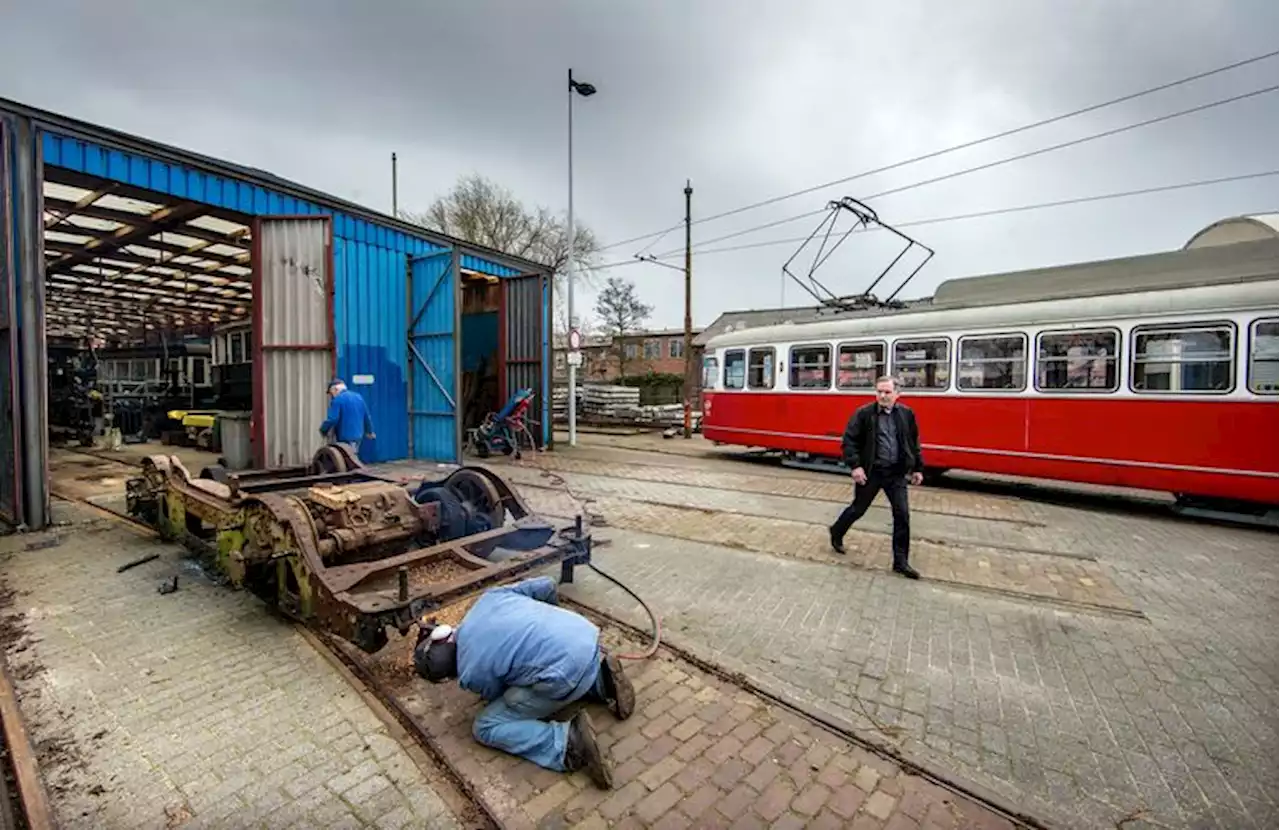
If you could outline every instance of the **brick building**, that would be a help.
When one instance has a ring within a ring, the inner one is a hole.
[[[619,364],[619,346],[624,358],[623,362],[627,376],[644,375],[650,373],[683,375],[685,368],[683,329],[671,329],[630,333],[616,338],[608,335],[590,335],[584,338],[583,350],[584,360],[579,376],[582,381],[605,382],[617,380],[621,376]],[[554,345],[553,379],[556,384],[567,382],[567,338],[557,334]],[[694,366],[699,366],[702,349],[696,339],[703,330],[694,328]]]

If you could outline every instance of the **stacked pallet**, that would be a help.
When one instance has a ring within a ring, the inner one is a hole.
[[[567,386],[555,386],[552,391],[552,402],[551,407],[553,420],[557,422],[563,422],[567,420],[568,398],[568,390]]]
[[[580,409],[586,417],[596,417],[608,421],[637,420],[640,415],[640,389],[632,387],[598,384],[591,384],[583,387],[581,394]]]

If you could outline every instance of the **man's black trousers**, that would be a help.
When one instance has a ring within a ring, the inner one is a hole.
[[[873,469],[867,472],[867,483],[856,487],[853,502],[842,511],[831,529],[835,541],[842,541],[850,526],[862,517],[879,492],[883,490],[890,504],[893,520],[892,545],[894,568],[902,568],[908,564],[910,537],[907,475],[904,471],[893,469]]]

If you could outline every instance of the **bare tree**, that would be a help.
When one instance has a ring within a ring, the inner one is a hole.
[[[600,321],[601,330],[613,337],[619,364],[619,376],[625,377],[626,356],[625,335],[640,330],[644,322],[651,315],[653,307],[642,302],[637,295],[634,283],[617,277],[611,277],[596,297],[595,312]]]
[[[451,191],[435,200],[424,213],[401,211],[400,218],[444,234],[549,266],[557,278],[554,293],[557,307],[561,305],[564,292],[562,282],[570,258],[567,221],[543,206],[528,208],[507,189],[478,174],[460,177]],[[579,222],[575,222],[574,259],[577,276],[588,282],[599,248],[595,235]]]

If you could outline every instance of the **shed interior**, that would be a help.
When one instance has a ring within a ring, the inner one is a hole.
[[[43,171],[43,253],[46,269],[45,321],[49,364],[49,420],[51,440],[82,444],[100,442],[116,426],[124,444],[176,443],[217,451],[216,436],[200,418],[170,418],[169,412],[251,409],[248,326],[251,312],[251,220],[246,215],[45,164]]]

